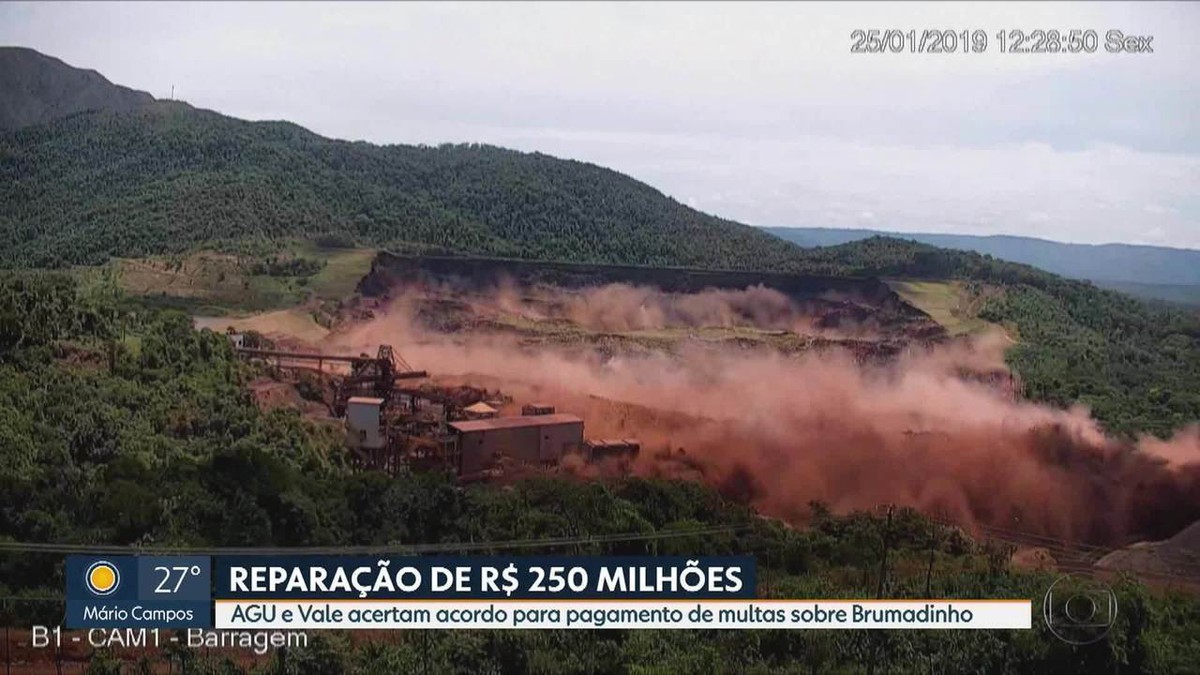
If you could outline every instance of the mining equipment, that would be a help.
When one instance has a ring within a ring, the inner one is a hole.
[[[380,345],[375,358],[364,353],[357,356],[348,356],[238,347],[234,340],[236,353],[248,359],[261,361],[280,369],[311,371],[333,378],[334,394],[331,409],[336,417],[345,416],[348,401],[354,397],[378,397],[389,403],[396,390],[398,381],[427,378],[427,371],[414,369],[389,345]],[[348,367],[348,374],[339,374],[336,369]],[[326,370],[326,365],[330,366],[333,370]]]
[[[519,416],[500,417],[499,408],[510,400],[500,394],[466,386],[447,388],[413,381],[428,377],[426,371],[413,369],[390,345],[381,345],[376,355],[343,356],[248,347],[230,334],[238,355],[285,371],[314,372],[330,383],[333,393],[330,409],[334,416],[344,420],[346,446],[357,466],[396,475],[408,471],[442,470],[466,480],[494,477],[508,466],[543,468],[557,466],[567,454],[581,454],[587,462],[635,457],[641,445],[634,439],[584,441],[584,420],[574,415],[556,412],[554,406],[542,403],[525,404]]]

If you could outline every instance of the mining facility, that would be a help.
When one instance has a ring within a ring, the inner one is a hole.
[[[315,374],[330,389],[329,410],[344,422],[346,446],[359,467],[397,474],[410,471],[444,470],[464,480],[495,478],[520,468],[554,468],[569,455],[577,455],[586,462],[629,462],[641,450],[637,439],[585,440],[583,420],[576,415],[558,412],[552,404],[536,403],[523,404],[520,415],[500,416],[500,408],[511,401],[501,394],[467,386],[439,387],[428,381],[428,372],[412,368],[390,345],[381,345],[376,355],[346,356],[251,347],[245,335],[229,333],[235,352],[244,359],[264,365],[280,379],[305,373]]]

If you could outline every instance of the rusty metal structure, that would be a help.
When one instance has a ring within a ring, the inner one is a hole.
[[[554,406],[543,403],[525,404],[519,417],[499,417],[497,408],[512,401],[502,394],[468,386],[440,387],[428,382],[413,382],[428,377],[427,371],[415,369],[389,345],[381,345],[374,357],[364,354],[349,356],[252,347],[230,335],[236,354],[282,372],[316,373],[332,392],[325,397],[331,412],[345,424],[346,445],[356,466],[395,475],[411,471],[441,470],[467,480],[490,477],[521,466],[544,468],[557,465],[566,454],[581,453],[590,461],[636,456],[640,446],[635,439],[584,442],[582,418],[556,412]]]
[[[416,381],[428,377],[428,372],[413,368],[391,345],[381,345],[374,357],[364,353],[354,356],[249,347],[231,335],[235,352],[250,361],[261,363],[281,373],[314,373],[333,391],[326,399],[332,416],[343,419],[346,430],[346,445],[355,464],[360,468],[384,471],[392,475],[413,470],[443,470],[457,474],[460,461],[455,437],[447,425],[451,421],[466,418],[463,409],[482,400],[486,392],[468,387],[447,389]]]
[[[380,345],[376,356],[372,357],[365,353],[358,356],[348,356],[240,347],[235,347],[236,353],[251,360],[257,360],[280,369],[308,370],[332,377],[335,389],[331,410],[337,417],[345,416],[347,402],[350,398],[369,396],[382,398],[386,402],[390,401],[400,381],[424,378],[428,376],[427,371],[414,369],[389,345]],[[336,368],[348,368],[349,373],[339,374],[337,370],[326,370],[326,364]]]

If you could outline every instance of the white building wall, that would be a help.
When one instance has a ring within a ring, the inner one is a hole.
[[[385,439],[381,429],[381,401],[377,399],[370,399],[366,401],[360,401],[352,399],[347,405],[346,414],[347,442],[350,446],[371,449],[379,449],[384,447]]]

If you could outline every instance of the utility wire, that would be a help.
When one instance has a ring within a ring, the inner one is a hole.
[[[1093,557],[1100,558],[1111,553],[1127,549],[1114,549],[1063,539],[993,526],[982,525],[978,528],[985,534],[1008,543],[1014,543],[1038,547],[1082,557]],[[1154,553],[1157,557],[1200,569],[1200,554],[1183,551],[1175,551],[1163,550],[1159,547]]]
[[[1179,581],[1194,584],[1200,583],[1200,556],[1185,552],[1156,550],[1152,553],[1156,558],[1177,568],[1174,572],[1162,572],[1146,570],[1131,570],[1100,568],[1094,566],[1095,561],[1107,555],[1125,549],[1110,549],[1094,545],[994,526],[980,525],[977,529],[986,536],[1005,543],[1029,546],[1045,549],[1056,559],[1057,566],[1067,568],[1092,571],[1097,570],[1119,573],[1125,572],[1137,577]],[[939,518],[930,518],[935,522],[952,527],[959,527],[954,522]],[[1066,560],[1074,557],[1078,562]]]
[[[604,543],[643,541],[726,534],[749,529],[751,525],[740,525],[649,533],[626,533],[580,537],[547,538],[486,542],[446,542],[431,544],[392,544],[357,546],[292,547],[170,547],[40,543],[22,542],[0,542],[0,552],[74,554],[176,555],[366,555],[383,553],[418,554],[501,549],[529,549]]]

